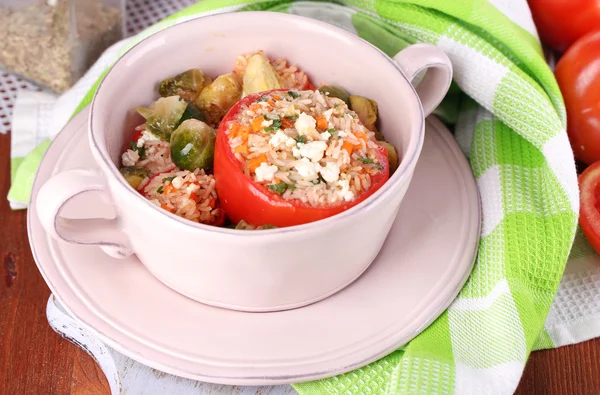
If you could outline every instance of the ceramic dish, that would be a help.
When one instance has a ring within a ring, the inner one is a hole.
[[[428,119],[423,152],[416,167],[414,177],[387,239],[375,261],[359,279],[340,292],[322,301],[299,309],[263,314],[247,313],[211,307],[182,296],[157,281],[134,255],[122,260],[112,259],[97,247],[69,244],[55,240],[45,232],[38,219],[36,203],[41,185],[54,175],[75,168],[97,169],[84,131],[88,114],[87,108],[76,117],[54,141],[43,160],[33,188],[31,205],[28,214],[28,229],[32,251],[40,271],[53,293],[76,318],[116,350],[142,363],[169,373],[203,381],[241,385],[269,385],[317,379],[355,369],[384,356],[410,340],[430,324],[454,299],[469,275],[476,252],[481,218],[476,183],[468,164],[450,133],[436,119]],[[114,208],[95,194],[82,194],[65,205],[64,215],[70,218],[113,215]]]
[[[423,142],[424,118],[442,99],[451,81],[451,64],[445,54],[435,46],[420,44],[406,48],[392,60],[369,43],[345,31],[325,23],[299,16],[261,12],[245,12],[199,18],[166,29],[140,43],[118,61],[102,82],[91,106],[89,129],[91,152],[98,166],[96,170],[76,170],[54,176],[40,192],[44,197],[37,200],[37,212],[47,232],[55,238],[78,244],[100,245],[113,256],[125,257],[135,253],[154,275],[168,286],[195,300],[216,306],[249,311],[272,311],[298,307],[318,301],[342,289],[358,277],[369,265],[378,253],[394,221],[401,201],[410,183]],[[147,104],[155,95],[155,84],[164,78],[195,66],[214,76],[230,69],[238,54],[250,53],[259,49],[289,60],[305,70],[317,84],[323,81],[376,100],[379,106],[380,125],[388,141],[396,147],[402,160],[398,170],[379,190],[356,206],[335,216],[304,225],[257,232],[243,232],[190,222],[161,209],[139,195],[120,175],[117,165],[130,135],[124,131],[132,130],[130,109]],[[84,192],[93,192],[113,201],[115,218],[108,220],[67,220],[59,213],[68,200]],[[428,70],[416,91],[409,82],[418,72]],[[196,50],[190,50],[191,43],[200,43]]]

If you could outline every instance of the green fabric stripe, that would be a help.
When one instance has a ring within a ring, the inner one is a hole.
[[[21,164],[25,158],[23,157],[13,157],[15,158],[11,158],[11,162],[10,166],[11,170],[11,183],[14,182],[16,175],[18,169]]]
[[[46,140],[37,147],[25,158],[23,158],[14,175],[14,179],[18,179],[18,182],[12,184],[8,194],[8,199],[25,204],[29,203],[29,200],[34,180],[41,161],[46,151],[50,145],[50,140]]]
[[[554,343],[545,329],[543,329],[537,339],[533,347],[533,350],[538,350],[555,348],[555,344]]]
[[[400,364],[394,368],[391,380],[386,394],[452,394],[454,390],[455,377],[454,356],[450,335],[448,312],[446,311],[430,326],[421,334],[410,342],[406,348]]]

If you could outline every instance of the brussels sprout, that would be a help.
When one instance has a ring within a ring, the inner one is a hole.
[[[171,96],[164,98],[160,98],[154,102],[147,108],[141,107],[135,110],[146,119],[146,126],[149,131],[162,140],[169,141],[171,134],[177,127],[180,123],[183,114],[187,108],[188,104],[178,96]]]
[[[128,183],[135,189],[137,190],[141,183],[150,173],[150,171],[138,166],[130,166],[128,167],[124,167],[120,169],[120,172]]]
[[[391,144],[385,141],[379,141],[379,144],[383,146],[386,150],[387,151],[390,173],[390,177],[395,171],[399,165],[399,158],[396,150],[394,146]]]
[[[258,230],[273,229],[277,228],[277,226],[269,224],[262,225],[257,227],[246,222],[247,221],[241,220],[235,227],[235,229],[240,230]]]
[[[349,96],[349,105],[350,109],[354,111],[358,116],[360,120],[366,128],[372,131],[376,131],[375,125],[377,120],[378,112],[378,107],[376,102],[361,96],[351,95],[353,96]]]
[[[191,171],[200,168],[207,170],[212,169],[216,135],[215,130],[203,122],[195,119],[188,119],[182,123],[173,133],[170,140],[172,160],[179,168]]]
[[[188,119],[196,119],[204,122],[205,118],[201,111],[197,109],[194,105],[190,104],[189,103],[179,121],[179,124]]]
[[[191,103],[195,101],[203,88],[207,86],[212,82],[210,77],[204,75],[202,71],[198,69],[190,69],[174,77],[165,79],[160,83],[159,92],[162,97],[174,96],[177,95],[186,101]]]
[[[283,86],[279,77],[269,60],[263,53],[257,53],[249,57],[246,69],[243,76],[243,97],[255,93],[269,90],[282,88]]]
[[[343,89],[337,86],[325,85],[326,86],[322,86],[319,90],[323,93],[328,93],[328,96],[340,99],[346,103],[348,105],[350,104],[349,97],[350,97],[348,93]]]
[[[202,111],[207,121],[212,124],[217,124],[229,110],[240,98],[242,89],[239,77],[232,73],[218,76],[209,86],[208,86],[201,92],[194,104]]]

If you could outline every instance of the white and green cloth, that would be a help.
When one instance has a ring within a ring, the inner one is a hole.
[[[478,257],[471,277],[448,310],[420,335],[403,348],[363,368],[340,376],[293,386],[302,394],[510,394],[516,389],[530,351],[537,349],[554,347],[584,340],[600,335],[600,266],[594,265],[595,256],[582,237],[578,237],[564,279],[563,273],[576,231],[578,207],[578,190],[574,161],[565,130],[565,108],[553,74],[545,62],[525,0],[460,0],[347,0],[339,3],[241,0],[204,0],[174,15],[136,36],[113,46],[74,89],[59,99],[51,126],[46,127],[46,133],[54,134],[71,114],[89,103],[103,71],[128,48],[154,32],[187,19],[223,12],[251,10],[267,10],[300,14],[333,23],[369,41],[391,56],[414,42],[430,42],[445,50],[454,65],[456,85],[436,113],[450,124],[454,124],[456,138],[470,161],[482,196],[483,224]],[[34,173],[48,144],[43,143],[24,159],[15,159],[14,183],[8,198],[15,204],[27,202]]]

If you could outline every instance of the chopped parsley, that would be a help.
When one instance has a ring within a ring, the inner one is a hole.
[[[282,125],[282,123],[280,119],[278,118],[274,118],[273,121],[272,125],[264,129],[266,133],[271,133],[279,129]]]
[[[305,136],[301,135],[299,135],[296,139],[297,142],[300,143],[305,143],[306,141],[306,140]]]
[[[139,147],[137,146],[137,142],[131,141],[130,144],[130,149],[138,153],[139,156],[142,160],[146,158],[145,148],[143,147]]]
[[[176,176],[169,176],[171,177],[166,177],[162,179],[162,182],[168,181],[172,181],[175,177]]]
[[[162,185],[157,189],[157,191],[155,192],[159,193],[163,193],[163,189],[164,189]]]
[[[284,193],[287,189],[289,189],[293,191],[295,189],[295,185],[284,183],[286,182],[279,182],[278,184],[274,184],[268,185],[267,186],[270,190],[280,195]]]
[[[339,109],[340,103],[335,103],[334,105],[334,109],[335,107],[337,109],[338,107]]]
[[[286,119],[293,121],[297,120],[299,117],[298,115],[294,115],[292,116],[285,116]]]
[[[288,91],[288,94],[294,99],[296,99],[300,97],[302,95],[298,93],[293,91]]]
[[[267,102],[269,99],[269,97],[265,95],[263,96],[256,101],[257,102]]]
[[[374,161],[372,159],[368,158],[364,157],[366,158],[358,158],[359,162],[360,161],[364,164],[374,164]]]
[[[374,165],[373,167],[378,170],[382,170],[383,168],[384,167],[380,165],[375,163],[372,159],[368,158],[358,158],[358,160],[362,162],[364,164],[370,164]]]
[[[327,132],[330,132],[328,133],[332,134],[336,132],[336,129],[332,128],[328,129]]]

